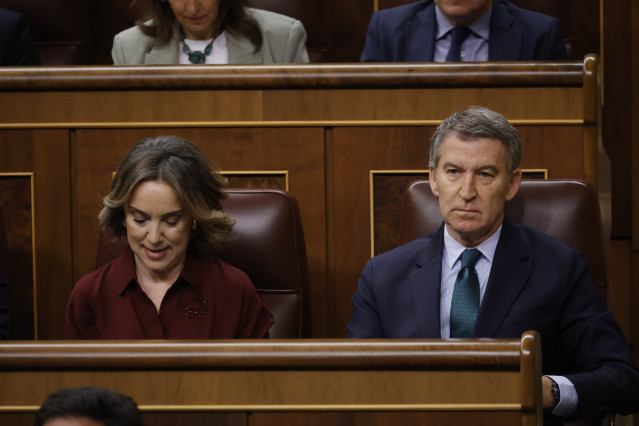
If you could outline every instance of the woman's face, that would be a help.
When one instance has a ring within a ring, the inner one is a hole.
[[[125,206],[125,220],[128,242],[135,256],[136,269],[142,269],[144,273],[159,279],[172,277],[177,278],[182,269],[190,238],[192,219],[190,215],[185,212],[179,201],[177,193],[171,186],[164,182],[158,181],[147,181],[138,185],[134,190],[128,202]]]
[[[215,33],[214,23],[218,15],[220,0],[168,0],[168,1],[178,21],[185,32],[186,38],[194,40],[205,40],[213,38]]]

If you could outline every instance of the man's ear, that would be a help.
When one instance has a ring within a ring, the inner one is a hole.
[[[436,180],[435,171],[433,168],[429,168],[429,181],[432,193],[436,196],[438,197],[439,193],[437,184]]]
[[[509,183],[508,189],[506,195],[506,201],[512,200],[518,191],[521,183],[522,177],[522,172],[521,168],[516,168],[512,173]]]

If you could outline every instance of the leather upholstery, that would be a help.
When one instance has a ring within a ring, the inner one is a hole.
[[[596,285],[603,290],[604,297],[608,281],[602,235],[602,225],[597,195],[588,183],[576,180],[523,180],[517,196],[505,205],[505,214],[511,221],[532,227],[560,240],[583,253],[588,261],[591,274]],[[433,195],[428,180],[412,182],[404,193],[400,231],[399,244],[403,244],[428,233],[435,231],[441,224],[443,219],[439,207],[438,198]]]
[[[309,336],[308,281],[308,269],[304,237],[297,200],[286,191],[272,190],[244,189],[229,189],[229,196],[223,203],[224,210],[236,220],[236,224],[225,245],[221,250],[208,249],[222,259],[244,271],[251,279],[264,303],[274,315],[275,323],[270,330],[270,338],[300,338]],[[100,267],[118,256],[127,245],[126,237],[115,241],[101,234],[96,267]]]

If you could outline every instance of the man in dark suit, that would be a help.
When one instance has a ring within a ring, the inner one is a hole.
[[[24,15],[0,8],[0,66],[11,66],[40,65],[41,62],[31,37],[28,24]]]
[[[363,270],[354,296],[352,318],[348,325],[348,337],[371,338],[447,338],[452,337],[519,338],[526,330],[538,330],[542,340],[543,400],[546,424],[561,424],[560,417],[586,417],[612,412],[628,414],[639,410],[639,373],[624,337],[612,314],[606,310],[589,273],[586,260],[580,253],[563,243],[529,227],[514,224],[504,217],[504,206],[518,191],[522,176],[519,166],[522,153],[522,140],[516,129],[500,114],[484,108],[475,107],[453,114],[441,124],[433,136],[430,149],[430,185],[439,202],[444,222],[439,230],[371,259]],[[475,260],[469,265],[462,265],[470,256]]]
[[[414,62],[475,61],[508,61],[563,60],[568,59],[560,21],[539,13],[522,9],[505,0],[423,0],[415,3],[379,11],[374,14],[369,25],[364,48],[360,61],[365,62]],[[460,40],[459,57],[447,57],[454,42],[453,28],[461,28],[470,30]]]

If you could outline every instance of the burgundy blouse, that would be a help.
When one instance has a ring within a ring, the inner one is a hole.
[[[216,258],[202,258],[187,254],[181,275],[164,296],[158,313],[153,303],[142,290],[136,280],[133,252],[128,247],[121,256],[97,270],[81,278],[72,291],[66,312],[66,339],[210,339],[263,338],[268,336],[268,330],[274,322],[273,316],[263,304],[248,276],[240,270]]]

